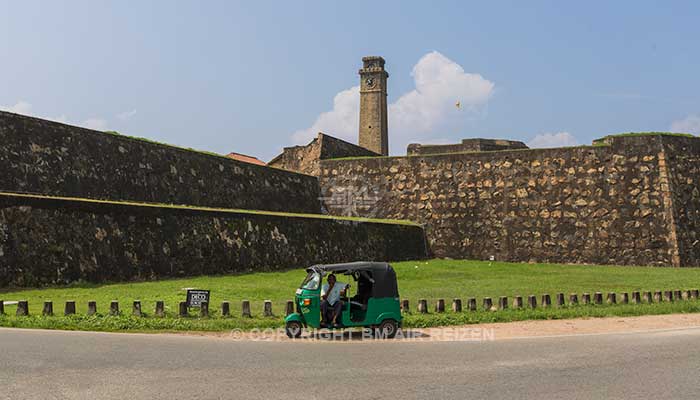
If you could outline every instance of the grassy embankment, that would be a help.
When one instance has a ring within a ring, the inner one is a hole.
[[[282,326],[285,301],[293,298],[294,291],[305,275],[301,269],[283,272],[166,280],[155,282],[98,285],[84,284],[53,288],[0,291],[0,299],[7,301],[28,300],[30,305],[30,317],[16,317],[14,305],[5,305],[6,316],[0,316],[0,326],[109,331],[180,331],[184,330],[223,331],[234,329],[273,328]],[[697,289],[700,285],[700,269],[682,269],[639,267],[583,266],[544,264],[524,264],[458,260],[433,260],[395,263],[401,297],[410,300],[413,312],[404,319],[405,327],[421,327],[533,319],[550,319],[700,312],[700,301],[678,301],[671,303],[628,305],[588,305],[516,310],[451,313],[449,309],[452,298],[461,298],[465,305],[468,297],[477,297],[480,310],[482,297],[496,298],[533,295],[551,294],[553,302],[556,293],[575,293],[651,291]],[[212,295],[209,318],[180,318],[176,316],[178,303],[185,299],[185,288],[211,289]],[[437,299],[445,298],[448,312],[419,315],[414,310],[420,298],[428,299],[431,312]],[[155,300],[165,300],[166,318],[157,318],[152,315]],[[253,318],[241,318],[240,302],[244,299],[251,300]],[[76,300],[78,315],[62,316],[65,300]],[[41,312],[44,300],[53,300],[56,316],[42,317]],[[115,317],[106,315],[111,300],[119,300],[122,315]],[[218,311],[222,300],[231,301],[231,318],[222,318]],[[272,300],[275,317],[262,317],[262,306],[265,299]],[[145,317],[130,316],[132,302],[137,299],[141,301]],[[94,316],[85,315],[88,300],[97,300],[98,314]],[[339,281],[352,282],[349,277],[341,277]]]

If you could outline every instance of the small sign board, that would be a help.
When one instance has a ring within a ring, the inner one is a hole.
[[[187,307],[200,308],[202,302],[210,302],[210,290],[187,289]]]

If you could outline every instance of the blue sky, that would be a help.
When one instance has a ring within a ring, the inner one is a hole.
[[[363,55],[382,55],[389,71],[390,141],[392,154],[404,154],[407,142],[456,142],[465,137],[513,138],[540,146],[585,143],[605,134],[630,131],[679,130],[700,134],[700,3],[691,1],[543,2],[454,2],[360,1],[210,2],[0,1],[0,108],[23,113],[220,153],[238,151],[269,160],[285,146],[306,141],[318,127],[331,134],[355,141],[357,72]]]

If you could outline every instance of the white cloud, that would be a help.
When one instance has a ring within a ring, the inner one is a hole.
[[[15,105],[11,106],[0,106],[0,109],[13,113],[27,115],[31,113],[32,108],[32,104],[25,101],[19,100]]]
[[[423,56],[413,68],[411,75],[414,79],[415,89],[401,96],[393,103],[388,105],[390,140],[391,148],[402,151],[410,140],[421,142],[428,140],[434,141],[434,135],[445,133],[436,131],[447,126],[460,126],[474,117],[493,95],[495,85],[478,74],[466,73],[461,66],[438,52],[434,51]],[[320,131],[353,142],[357,141],[359,118],[359,85],[340,92],[334,97],[333,109],[319,115],[311,127],[294,133],[292,139],[296,144],[304,144],[311,140]],[[459,102],[460,108],[455,106]]]
[[[135,108],[134,110],[123,112],[117,115],[117,118],[121,120],[126,120],[130,119],[136,115],[137,111]]]
[[[19,114],[28,115],[57,122],[68,124],[74,124],[65,114],[57,117],[45,117],[32,112],[33,108],[32,104],[25,101],[18,101],[14,106],[0,106],[0,109],[10,112]],[[81,123],[77,123],[77,125],[96,130],[106,130],[108,124],[106,120],[101,118],[90,118]],[[132,115],[136,113],[135,109],[133,112],[128,112]]]
[[[320,114],[314,123],[310,128],[295,132],[292,136],[294,143],[299,144],[306,144],[315,137],[318,132],[323,132],[345,140],[352,141],[357,136],[359,128],[359,103],[360,99],[359,86],[356,86],[340,92],[334,97],[334,105],[333,110]]]
[[[685,133],[690,133],[700,135],[700,116],[696,115],[691,115],[681,120],[675,121],[671,124],[670,129],[672,132]]]
[[[558,133],[545,133],[536,135],[532,140],[526,144],[531,148],[549,148],[558,147],[575,146],[579,144],[577,140],[573,135],[568,132],[560,132]]]
[[[103,119],[97,118],[91,118],[82,122],[80,125],[86,128],[101,131],[103,131],[107,129],[107,121]]]

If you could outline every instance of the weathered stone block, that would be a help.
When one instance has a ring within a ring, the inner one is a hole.
[[[76,305],[75,301],[70,300],[65,302],[64,315],[74,315],[76,312]]]
[[[452,304],[452,311],[458,313],[458,312],[462,312],[462,300],[458,298],[454,298]]]
[[[95,315],[97,312],[97,306],[96,301],[92,300],[88,302],[87,315],[90,316]]]
[[[44,316],[53,316],[54,314],[52,301],[45,301],[44,304],[42,312],[43,317]]]
[[[160,300],[156,301],[155,306],[154,315],[159,318],[161,318],[165,316],[164,302],[165,301]]]
[[[250,318],[252,316],[251,312],[251,308],[250,303],[248,300],[243,300],[242,303],[242,317],[246,317]]]
[[[419,313],[423,314],[428,313],[428,304],[426,299],[420,299],[418,303],[418,313]]]
[[[268,317],[273,317],[272,305],[272,301],[270,300],[266,300],[264,301],[263,310],[263,316]]]

